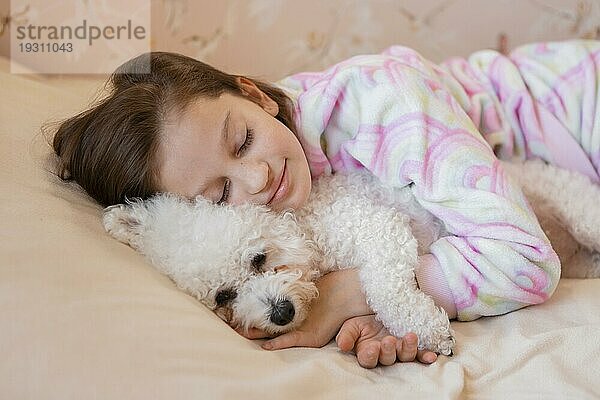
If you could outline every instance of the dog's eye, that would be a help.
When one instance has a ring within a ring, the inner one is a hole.
[[[217,306],[223,306],[227,304],[231,301],[236,298],[237,294],[238,293],[234,290],[230,289],[226,289],[218,292],[215,298],[215,299]]]
[[[253,268],[257,269],[257,270],[261,268],[264,264],[266,260],[266,254],[262,253],[255,254],[251,262]]]

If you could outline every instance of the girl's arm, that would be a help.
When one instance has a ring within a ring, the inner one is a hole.
[[[304,88],[297,98],[297,115],[301,141],[309,159],[313,176],[365,167],[387,184],[398,187],[411,185],[414,196],[422,206],[443,221],[450,236],[442,237],[431,245],[429,254],[422,256],[416,272],[421,289],[435,298],[437,304],[455,310],[458,320],[472,320],[485,315],[498,315],[544,301],[554,292],[560,275],[560,263],[521,190],[505,173],[494,153],[447,87],[458,84],[454,79],[411,49],[395,46],[380,55],[357,56],[333,67],[316,78],[314,74],[302,83],[303,76],[289,78],[281,84],[291,83],[292,89]]]

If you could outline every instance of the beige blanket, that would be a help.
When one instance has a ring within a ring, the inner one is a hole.
[[[454,358],[442,357],[433,365],[403,364],[366,370],[359,367],[354,356],[339,352],[333,343],[321,349],[294,349],[272,352],[261,350],[258,343],[244,339],[146,263],[142,256],[106,235],[101,224],[101,207],[82,194],[45,172],[45,156],[50,152],[38,130],[44,120],[65,118],[86,105],[100,81],[71,78],[60,80],[9,74],[7,60],[0,60],[0,171],[1,229],[0,246],[0,398],[7,399],[386,399],[402,398],[419,399],[592,399],[600,397],[600,280],[562,280],[554,296],[547,303],[502,316],[468,323],[453,323],[457,341]]]

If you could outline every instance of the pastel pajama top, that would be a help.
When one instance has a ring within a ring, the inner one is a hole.
[[[380,54],[355,56],[320,72],[299,73],[276,82],[293,100],[297,133],[308,160],[313,179],[325,174],[366,168],[385,183],[397,187],[409,185],[419,203],[443,222],[451,235],[442,237],[430,245],[430,253],[420,256],[416,274],[420,287],[460,320],[471,320],[484,316],[503,314],[548,299],[557,286],[560,274],[560,262],[521,191],[506,175],[497,158],[541,158],[556,165],[578,171],[600,183],[600,45],[599,41],[570,41],[522,46],[506,56],[492,50],[479,51],[466,58],[452,58],[437,66],[410,48],[394,45]]]

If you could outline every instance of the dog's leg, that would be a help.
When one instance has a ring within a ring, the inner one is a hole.
[[[600,278],[600,253],[588,249],[583,247],[580,247],[577,252],[568,259],[564,261],[561,258],[562,268],[561,277],[566,278],[574,278],[578,279],[589,278]]]
[[[386,208],[369,219],[373,224],[371,228],[378,229],[382,237],[389,240],[375,241],[370,236],[368,226],[360,227],[367,232],[358,232],[355,250],[359,253],[354,256],[364,255],[359,273],[362,285],[370,307],[394,336],[401,337],[412,331],[419,337],[419,349],[425,349],[451,356],[455,341],[448,316],[442,308],[436,306],[432,298],[424,293],[417,287],[414,269],[418,263],[417,242],[411,235],[408,218],[401,222],[399,215]]]
[[[370,307],[394,336],[401,337],[409,332],[413,332],[419,337],[419,349],[426,349],[446,355],[451,355],[455,342],[454,335],[446,312],[435,305],[433,299],[422,292],[416,286],[413,265],[400,265],[404,261],[396,260],[395,265],[385,264],[384,260],[374,257],[369,260],[360,270],[361,281]]]
[[[528,198],[538,217],[544,218],[537,212],[550,213],[560,223],[578,243],[596,252],[600,252],[600,195],[600,187],[581,174],[548,165],[538,159],[521,163],[504,163],[505,168],[513,178],[517,180]]]
[[[314,228],[316,241],[324,254],[335,255],[337,265],[343,268],[352,267],[359,267],[359,273],[364,292],[371,308],[394,336],[401,337],[410,332],[416,333],[419,339],[419,347],[429,349],[446,355],[450,354],[455,341],[446,312],[435,305],[433,300],[418,289],[414,273],[414,268],[418,261],[417,249],[418,245],[411,232],[409,218],[393,208],[375,204],[370,199],[351,194],[347,196],[339,196],[332,202],[327,202],[322,209],[316,208],[306,217]]]

